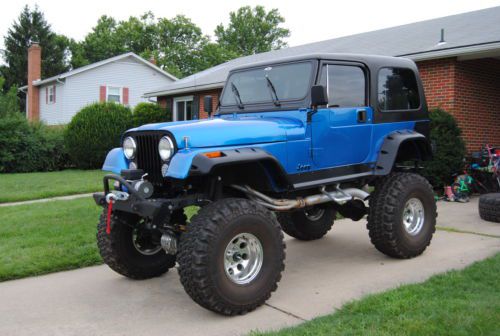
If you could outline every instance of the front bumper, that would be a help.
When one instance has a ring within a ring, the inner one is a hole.
[[[198,203],[199,197],[195,195],[184,196],[176,198],[144,198],[132,185],[132,181],[127,180],[123,177],[115,174],[109,174],[104,176],[103,180],[104,188],[104,192],[99,192],[92,194],[96,204],[103,207],[107,205],[106,195],[117,193],[116,191],[111,191],[109,185],[110,180],[118,181],[126,192],[120,191],[120,193],[127,195],[126,199],[117,199],[113,201],[113,212],[114,210],[135,214],[141,217],[145,217],[153,219],[157,218],[161,218],[169,214],[173,211],[190,205],[194,205]]]
[[[136,214],[142,217],[154,218],[160,211],[164,202],[158,202],[154,199],[148,200],[142,200],[134,199],[134,197],[130,197],[126,200],[116,200],[113,205],[113,210]],[[97,205],[103,206],[107,205],[106,198],[106,194],[103,192],[97,192],[92,195]],[[168,209],[168,203],[167,206]]]

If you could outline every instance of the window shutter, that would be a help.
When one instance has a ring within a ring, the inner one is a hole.
[[[48,104],[48,87],[45,87],[45,92],[46,104]]]
[[[100,86],[99,95],[99,101],[101,102],[105,102],[106,100],[106,86]]]
[[[56,85],[53,85],[53,103],[56,103]]]
[[[123,100],[123,105],[128,105],[129,103],[129,88],[125,87],[124,86],[122,90]]]

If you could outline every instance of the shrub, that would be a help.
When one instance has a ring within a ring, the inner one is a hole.
[[[439,188],[452,183],[452,175],[462,171],[464,163],[463,159],[466,153],[465,143],[461,137],[461,129],[459,128],[455,119],[452,115],[443,110],[438,108],[430,111],[430,137],[432,142],[435,147],[434,157],[432,161],[425,162],[423,174],[426,176],[434,187]]]
[[[161,107],[155,103],[146,103],[144,102],[137,104],[133,111],[133,126],[140,126],[145,124],[163,122],[171,121],[171,114],[169,110]]]
[[[64,139],[65,126],[49,126],[39,123],[33,123],[31,126],[39,148],[39,152],[41,155],[38,160],[40,166],[36,171],[51,171],[60,170],[71,167],[69,156]]]
[[[27,120],[19,113],[14,113],[0,119],[0,161],[0,172],[10,173],[17,172],[49,171],[62,169],[68,167],[68,159],[63,140],[63,130],[52,130],[41,124],[29,124]]]
[[[96,103],[86,106],[76,114],[68,125],[64,135],[65,143],[72,161],[77,168],[88,169],[92,169],[101,167],[107,153],[111,149],[120,145],[120,138],[123,132],[131,127],[131,113],[130,109],[122,105],[111,102],[105,103]]]
[[[25,118],[19,113],[0,118],[0,172],[23,172],[32,171],[33,168],[31,160],[28,160],[32,152],[31,148],[35,146],[29,125]]]

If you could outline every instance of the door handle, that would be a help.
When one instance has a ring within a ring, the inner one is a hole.
[[[367,120],[367,114],[366,110],[362,109],[364,110],[358,110],[357,113],[357,119],[358,123],[365,123]]]

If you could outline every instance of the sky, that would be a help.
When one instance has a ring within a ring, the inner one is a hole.
[[[289,45],[293,46],[409,23],[455,14],[496,6],[500,6],[500,0],[415,0],[411,1],[393,0],[360,1],[356,0],[342,1],[294,0],[229,0],[225,1],[213,0],[198,1],[188,0],[175,1],[169,0],[158,1],[146,0],[107,0],[63,1],[47,0],[27,1],[18,0],[14,1],[2,1],[0,16],[0,49],[3,48],[3,38],[25,4],[32,6],[38,5],[55,32],[81,41],[97,22],[98,17],[105,14],[114,17],[118,20],[140,15],[147,11],[151,11],[158,17],[170,18],[178,14],[183,14],[192,19],[194,23],[201,27],[204,33],[213,36],[213,31],[218,24],[229,22],[229,12],[246,5],[263,5],[267,10],[277,8],[286,21],[283,26],[291,29],[291,36],[288,40]]]

